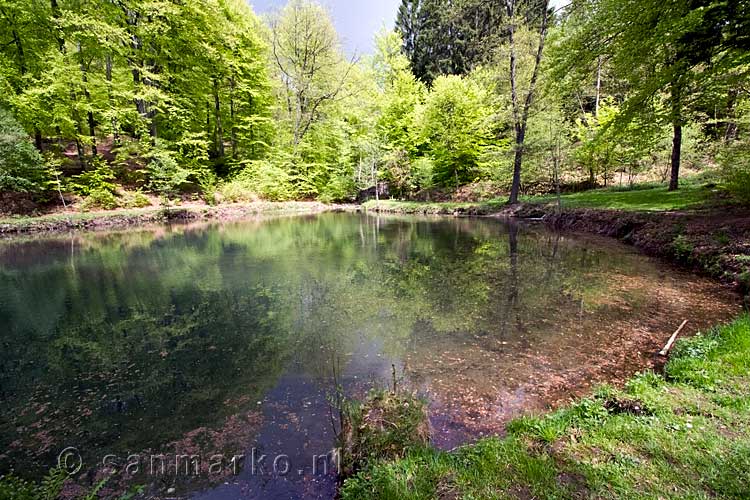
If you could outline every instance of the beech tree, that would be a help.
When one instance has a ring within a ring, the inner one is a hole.
[[[738,26],[747,26],[747,9],[740,8],[740,1],[719,2],[711,0],[682,0],[623,2],[616,0],[574,0],[567,16],[576,20],[567,24],[570,29],[559,50],[558,74],[584,69],[590,73],[602,59],[606,60],[616,74],[628,83],[629,91],[615,126],[624,127],[644,110],[650,112],[656,102],[660,119],[670,124],[672,131],[670,190],[678,189],[682,149],[683,127],[689,121],[707,81],[713,78],[717,69],[727,70],[726,66],[713,64],[720,55],[738,45],[747,43],[746,38],[738,34]]]

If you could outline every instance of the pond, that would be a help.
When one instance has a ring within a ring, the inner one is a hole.
[[[333,498],[337,479],[332,462],[340,391],[357,398],[376,386],[396,385],[417,392],[428,400],[433,443],[446,449],[501,431],[509,418],[557,406],[601,383],[620,381],[653,364],[655,354],[684,319],[689,319],[688,334],[734,316],[741,308],[736,297],[716,283],[675,270],[611,241],[549,232],[538,227],[491,219],[423,219],[328,213],[323,215],[194,226],[171,226],[0,242],[0,405],[0,474],[8,471],[34,478],[55,465],[66,447],[65,465],[80,470],[65,494],[72,496],[117,470],[102,490],[113,497],[142,482],[154,497],[216,499],[253,498]]]

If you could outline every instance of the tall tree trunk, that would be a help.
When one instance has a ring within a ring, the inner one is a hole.
[[[60,53],[65,54],[65,42],[60,27],[56,26],[57,38],[58,46]],[[60,13],[59,6],[56,0],[50,0],[50,4],[53,18],[56,24],[59,19],[60,17]]]
[[[234,102],[235,80],[233,76],[230,81],[230,115],[231,125],[230,130],[232,157],[236,159],[237,153],[237,141],[235,121],[235,106]]]
[[[81,45],[79,42],[77,46],[78,51],[81,75],[82,79],[84,95],[89,106],[91,108],[92,103],[91,96],[88,87],[87,69],[84,61],[81,49]],[[96,135],[95,131],[96,123],[94,117],[93,111],[89,109],[87,113],[87,120],[92,147],[92,152],[93,156],[97,156],[98,152],[96,142]]]
[[[224,140],[223,135],[223,130],[221,116],[221,112],[218,80],[214,79],[213,85],[214,95],[215,130],[215,149],[217,156],[221,158],[225,156]]]
[[[523,153],[523,149],[525,140],[526,127],[516,126],[516,133],[515,142],[516,146],[514,155],[513,172],[513,178],[510,197],[509,204],[517,204],[519,198],[521,183]]]
[[[681,158],[682,134],[682,125],[678,122],[673,122],[673,144],[671,156],[671,174],[669,187],[669,191],[676,191],[679,187],[679,174]]]
[[[114,143],[119,145],[120,141],[119,132],[119,127],[117,118],[114,112],[114,98],[112,92],[112,58],[111,53],[106,54],[105,67],[105,74],[108,90],[108,98],[110,109],[112,113],[111,120],[111,124]]]
[[[671,157],[671,174],[669,187],[669,191],[676,191],[679,187],[679,177],[681,158],[682,136],[682,112],[681,89],[679,82],[672,83],[671,95],[672,107],[673,143]]]
[[[600,103],[601,91],[601,76],[602,58],[600,55],[597,59],[597,77],[596,88],[595,105],[595,109],[594,116],[598,117]]]
[[[515,10],[516,0],[507,0],[507,7],[510,24],[509,38],[510,46],[510,66],[511,94],[515,127],[515,147],[513,175],[509,204],[517,204],[520,192],[523,154],[529,112],[534,99],[535,90],[547,32],[548,20],[549,0],[542,0],[542,20],[539,31],[539,41],[533,71],[528,90],[521,110],[518,96],[517,67],[515,37]]]
[[[726,125],[724,137],[724,141],[727,143],[731,142],[737,138],[738,134],[738,127],[736,117],[736,101],[739,93],[737,89],[731,89],[729,92],[726,110]]]

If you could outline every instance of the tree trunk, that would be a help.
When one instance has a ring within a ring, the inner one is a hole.
[[[678,122],[673,123],[673,144],[671,158],[671,175],[669,187],[669,191],[676,191],[679,187],[679,176],[681,157],[682,133],[682,125]]]
[[[114,111],[114,99],[112,93],[112,57],[110,53],[108,53],[105,62],[105,74],[108,90],[108,98],[111,111]],[[119,127],[115,113],[113,112],[111,119],[111,124],[114,143],[118,145],[120,144]]]
[[[88,81],[85,64],[81,49],[81,45],[79,41],[77,48],[78,48],[79,62],[83,87],[84,95],[89,106],[92,106],[91,96],[87,85]],[[87,111],[87,120],[92,146],[92,155],[97,156],[98,152],[96,142],[96,135],[95,130],[96,124],[92,110]]]
[[[511,94],[516,135],[513,175],[509,204],[517,204],[520,191],[523,154],[528,118],[533,100],[547,32],[549,0],[543,0],[542,5],[542,21],[539,32],[539,41],[533,71],[522,109],[521,111],[519,103],[517,84],[517,68],[515,38],[515,27],[514,22],[516,0],[508,0],[507,8],[510,21],[509,41],[510,45],[510,68]]]
[[[514,156],[513,174],[513,178],[510,197],[509,204],[517,204],[519,198],[521,181],[523,150],[525,139],[525,127],[521,128],[518,128],[516,132],[516,148]]]
[[[595,109],[594,116],[598,117],[600,103],[601,89],[601,73],[602,59],[600,55],[597,59],[597,75],[596,90],[595,105]]]
[[[736,103],[738,95],[738,91],[735,89],[731,89],[729,93],[726,111],[726,125],[724,137],[724,142],[729,143],[735,140],[738,135],[738,127],[736,119]]]
[[[676,191],[679,187],[679,175],[681,159],[682,135],[682,113],[681,90],[679,82],[674,82],[671,90],[672,110],[673,138],[673,144],[671,156],[671,175],[669,187],[669,191]]]
[[[218,157],[224,157],[225,153],[222,122],[221,119],[221,114],[219,90],[218,80],[215,79],[213,84],[214,92],[214,101],[215,123],[215,149]]]
[[[230,135],[232,155],[233,158],[236,158],[237,154],[237,141],[235,121],[235,108],[234,99],[235,81],[233,76],[230,81],[230,121],[231,119]]]

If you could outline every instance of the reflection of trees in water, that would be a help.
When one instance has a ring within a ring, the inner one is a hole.
[[[71,438],[95,446],[158,446],[202,426],[223,425],[229,415],[245,411],[290,368],[335,387],[348,365],[356,365],[363,344],[376,344],[385,356],[406,360],[408,376],[426,381],[440,373],[452,375],[465,367],[438,357],[444,351],[470,358],[478,376],[500,356],[546,342],[562,345],[569,341],[554,332],[554,325],[579,325],[584,301],[588,311],[602,310],[601,299],[612,287],[612,276],[641,276],[655,271],[637,257],[509,223],[486,220],[424,220],[330,214],[318,217],[232,224],[194,230],[186,228],[155,234],[148,231],[81,237],[70,253],[70,241],[40,240],[0,251],[0,322],[9,326],[1,338],[7,353],[0,361],[0,396],[5,407],[0,425],[0,446],[32,433],[15,429],[39,421],[44,429],[56,429],[55,439]],[[627,299],[634,304],[643,293],[634,288]],[[609,318],[622,309],[607,303]],[[54,403],[35,416],[47,401]]]
[[[47,445],[50,454],[73,442],[85,453],[100,453],[102,446],[113,454],[158,447],[210,422],[221,422],[234,412],[253,407],[258,395],[264,393],[283,370],[287,340],[279,336],[285,331],[272,314],[273,294],[267,289],[254,289],[242,294],[219,292],[172,291],[168,303],[126,303],[96,316],[88,316],[82,311],[70,311],[46,337],[39,336],[17,325],[10,337],[4,337],[7,359],[15,360],[15,366],[3,370],[2,379],[4,405],[2,435],[6,450],[15,438],[21,438],[25,447],[38,450],[44,448],[41,438],[55,439],[55,446]],[[31,431],[36,425],[45,430],[43,437]]]

